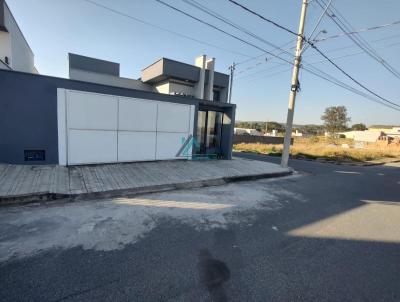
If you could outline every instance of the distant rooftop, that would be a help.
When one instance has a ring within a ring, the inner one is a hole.
[[[119,77],[120,73],[120,64],[104,60],[94,58],[70,53],[68,54],[69,62],[69,68],[82,70],[115,76]]]

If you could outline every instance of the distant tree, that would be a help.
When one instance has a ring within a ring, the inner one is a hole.
[[[318,136],[316,135],[323,135],[324,133],[324,126],[320,125],[316,125],[310,124],[309,125],[305,125],[299,126],[299,131],[304,133],[305,134]]]
[[[272,122],[267,122],[266,127],[267,125],[267,131],[277,130],[279,132],[283,132],[285,131],[285,127],[281,124],[277,122],[271,121]]]
[[[261,132],[261,131],[265,130],[265,122],[254,122],[240,121],[235,123],[235,127],[241,128],[252,129],[256,129],[256,130]]]
[[[357,123],[359,124],[354,124],[351,126],[351,130],[358,131],[362,131],[367,130],[367,129],[366,125],[362,123]]]
[[[342,131],[347,130],[347,123],[351,120],[347,115],[347,110],[345,106],[332,106],[334,107],[330,107],[326,108],[324,113],[321,117],[321,118],[324,122],[325,129],[334,137],[336,137],[338,132]]]

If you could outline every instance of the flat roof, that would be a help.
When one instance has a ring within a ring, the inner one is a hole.
[[[182,80],[186,80],[192,82],[197,82],[199,78],[200,71],[200,67],[186,63],[162,57],[148,66],[142,70],[142,75],[141,77],[144,82],[156,83],[165,80],[169,78],[174,78]],[[222,87],[228,87],[229,75],[215,71],[214,72],[214,85]],[[208,71],[206,69],[206,74]]]
[[[77,69],[94,72],[104,74],[115,76],[119,77],[120,73],[120,64],[113,62],[95,58],[76,54],[68,53],[69,63],[69,69]]]

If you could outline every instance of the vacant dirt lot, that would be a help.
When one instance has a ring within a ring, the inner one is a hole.
[[[355,148],[355,143],[350,139],[338,139],[334,141],[330,141],[323,137],[314,137],[310,138],[296,138],[291,149],[291,156],[299,158],[309,158],[313,159],[318,158],[324,158],[329,160],[348,161],[358,161],[356,162],[390,160],[400,159],[400,144],[391,143],[393,144],[373,143],[370,144],[364,143],[362,148]],[[238,144],[234,146],[234,150],[237,151],[253,152],[272,155],[280,155],[282,150],[282,145],[252,144]]]

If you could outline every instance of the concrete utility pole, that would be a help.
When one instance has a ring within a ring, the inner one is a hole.
[[[303,39],[305,23],[308,0],[303,0],[298,33],[294,64],[292,76],[291,87],[289,98],[288,110],[286,126],[284,142],[284,146],[282,155],[281,164],[282,167],[287,167],[288,165],[289,154],[291,142],[291,138],[293,123],[294,112],[296,95],[298,90],[299,86],[298,76],[301,62],[301,58],[303,43]]]
[[[233,64],[229,67],[230,71],[229,86],[228,104],[229,103],[231,103],[232,92],[233,78],[236,65],[235,63],[231,63]]]

